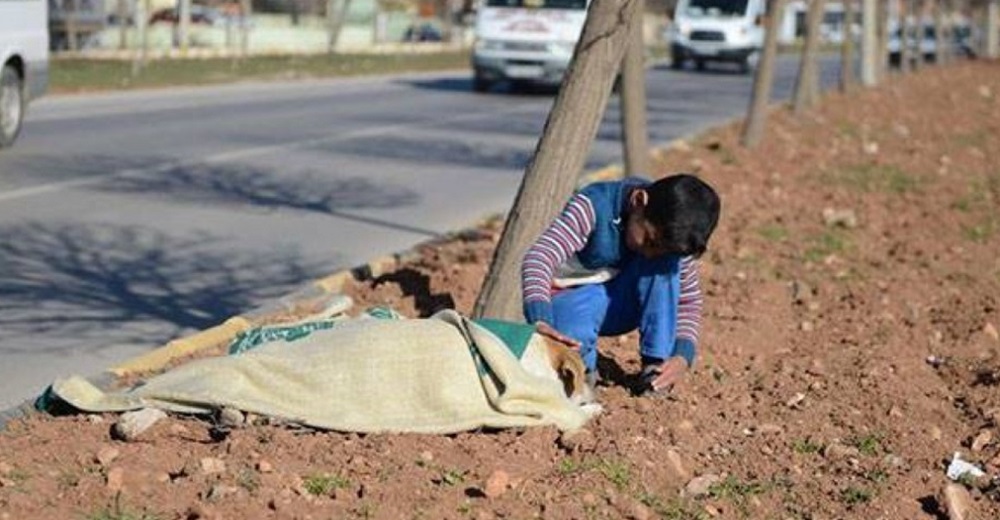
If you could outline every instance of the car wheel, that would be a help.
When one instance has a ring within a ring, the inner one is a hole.
[[[0,148],[11,146],[19,134],[23,118],[25,105],[23,82],[19,73],[11,65],[5,65],[0,73]]]
[[[744,58],[740,63],[740,70],[744,73],[750,73],[756,70],[759,64],[760,58],[760,51],[753,51]]]
[[[697,70],[701,71],[705,70],[705,66],[706,66],[705,60],[697,59],[695,61],[695,66]]]
[[[472,86],[474,91],[481,93],[489,91],[492,86],[492,82],[483,77],[483,75],[477,71],[474,73],[473,82]]]

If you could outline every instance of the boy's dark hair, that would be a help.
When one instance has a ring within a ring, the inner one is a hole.
[[[646,187],[649,197],[644,216],[659,230],[661,243],[673,254],[699,256],[706,250],[708,241],[718,222],[721,204],[719,197],[713,188],[696,176],[688,174],[678,174],[662,178]]]

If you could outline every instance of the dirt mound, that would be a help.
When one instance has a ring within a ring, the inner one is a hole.
[[[819,109],[797,120],[781,108],[769,120],[770,135],[757,151],[737,146],[738,126],[724,128],[660,153],[656,172],[695,171],[720,188],[725,216],[703,265],[706,317],[698,366],[670,399],[636,398],[627,389],[638,364],[635,334],[602,341],[600,398],[606,409],[585,434],[563,441],[554,429],[475,432],[448,436],[339,434],[256,424],[221,433],[209,423],[175,416],[160,422],[140,442],[114,442],[107,432],[114,417],[75,416],[21,420],[0,435],[0,519],[43,518],[668,518],[895,519],[946,518],[947,505],[966,499],[976,518],[1000,518],[999,491],[988,482],[967,481],[945,494],[945,467],[956,450],[994,476],[1000,474],[1000,152],[1000,67],[981,62],[932,69],[848,96],[830,94]],[[425,316],[445,306],[469,313],[499,233],[496,223],[454,239],[421,247],[419,257],[397,271],[347,288],[359,307],[386,303],[410,316]]]

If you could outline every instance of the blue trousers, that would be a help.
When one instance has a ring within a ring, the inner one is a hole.
[[[675,257],[648,259],[637,255],[626,262],[615,277],[604,283],[574,287],[556,294],[552,300],[554,328],[581,342],[580,353],[589,372],[595,370],[597,363],[597,341],[599,336],[621,335],[638,329],[640,336],[640,355],[664,360],[673,354],[677,319],[677,307],[679,296],[679,259]]]

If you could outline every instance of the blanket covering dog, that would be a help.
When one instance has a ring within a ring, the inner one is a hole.
[[[54,394],[79,409],[92,412],[124,411],[148,407],[183,413],[209,413],[220,407],[232,407],[247,412],[276,417],[316,428],[367,433],[384,432],[451,433],[484,427],[511,427],[553,425],[564,431],[577,429],[585,423],[588,415],[566,398],[561,382],[529,375],[497,336],[453,311],[442,311],[428,319],[394,320],[350,320],[291,342],[277,341],[238,355],[193,361],[150,379],[143,385],[127,391],[104,393],[79,376],[57,380],[51,388]]]

